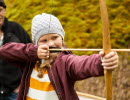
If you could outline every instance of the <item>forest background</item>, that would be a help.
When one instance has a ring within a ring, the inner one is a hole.
[[[66,33],[65,40],[69,48],[102,48],[102,27],[100,11],[99,4],[99,0],[5,0],[7,7],[6,12],[7,10],[6,17],[10,19],[9,20],[18,22],[18,23],[22,25],[29,34],[31,37],[31,23],[32,19],[35,15],[40,14],[43,12],[47,13],[51,13],[58,17],[60,20],[63,26]],[[126,48],[130,48],[130,0],[106,0],[107,4],[109,19],[110,23],[111,43],[112,48],[116,48],[121,49]],[[113,72],[113,100],[130,100],[130,53],[126,52],[121,52],[123,53],[118,53],[120,57],[119,68],[118,68],[114,71]],[[75,88],[78,91],[91,94],[98,96],[105,97],[105,92],[104,77],[98,77],[94,78],[90,78],[76,83]],[[81,52],[77,51],[73,53],[80,55],[82,54],[87,55],[91,54],[96,52]]]

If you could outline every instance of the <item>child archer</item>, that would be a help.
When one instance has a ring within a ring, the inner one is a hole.
[[[79,100],[79,99],[74,89],[74,85],[77,80],[82,80],[91,77],[103,76],[104,68],[111,70],[111,69],[115,69],[118,65],[118,56],[116,52],[111,52],[105,56],[104,57],[102,52],[99,54],[94,54],[89,56],[85,55],[80,56],[72,54],[72,52],[70,51],[66,51],[59,53],[51,53],[47,50],[51,47],[64,48],[64,37],[65,33],[59,20],[54,16],[49,14],[44,13],[42,14],[37,15],[33,18],[32,25],[32,38],[35,44],[36,45],[29,43],[30,44],[15,43],[11,43],[7,44],[0,48],[0,57],[13,64],[18,67],[23,68],[24,72],[23,71],[23,76],[21,82],[20,89],[17,100],[71,100]],[[100,57],[103,57],[103,58],[102,62]]]

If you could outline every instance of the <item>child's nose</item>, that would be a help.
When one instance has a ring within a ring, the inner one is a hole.
[[[54,46],[54,42],[53,41],[49,41],[48,44],[49,47],[53,47]]]

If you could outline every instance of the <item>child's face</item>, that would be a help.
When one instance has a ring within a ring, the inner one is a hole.
[[[62,48],[63,46],[63,42],[62,37],[58,34],[54,33],[50,33],[45,35],[44,35],[40,38],[38,42],[38,46],[43,45],[48,45],[48,47],[53,47]]]

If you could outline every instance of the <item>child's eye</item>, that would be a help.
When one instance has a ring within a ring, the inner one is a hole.
[[[47,41],[48,40],[43,40],[40,42],[42,42],[46,43]]]
[[[57,36],[52,37],[53,40],[55,40],[59,37]]]

